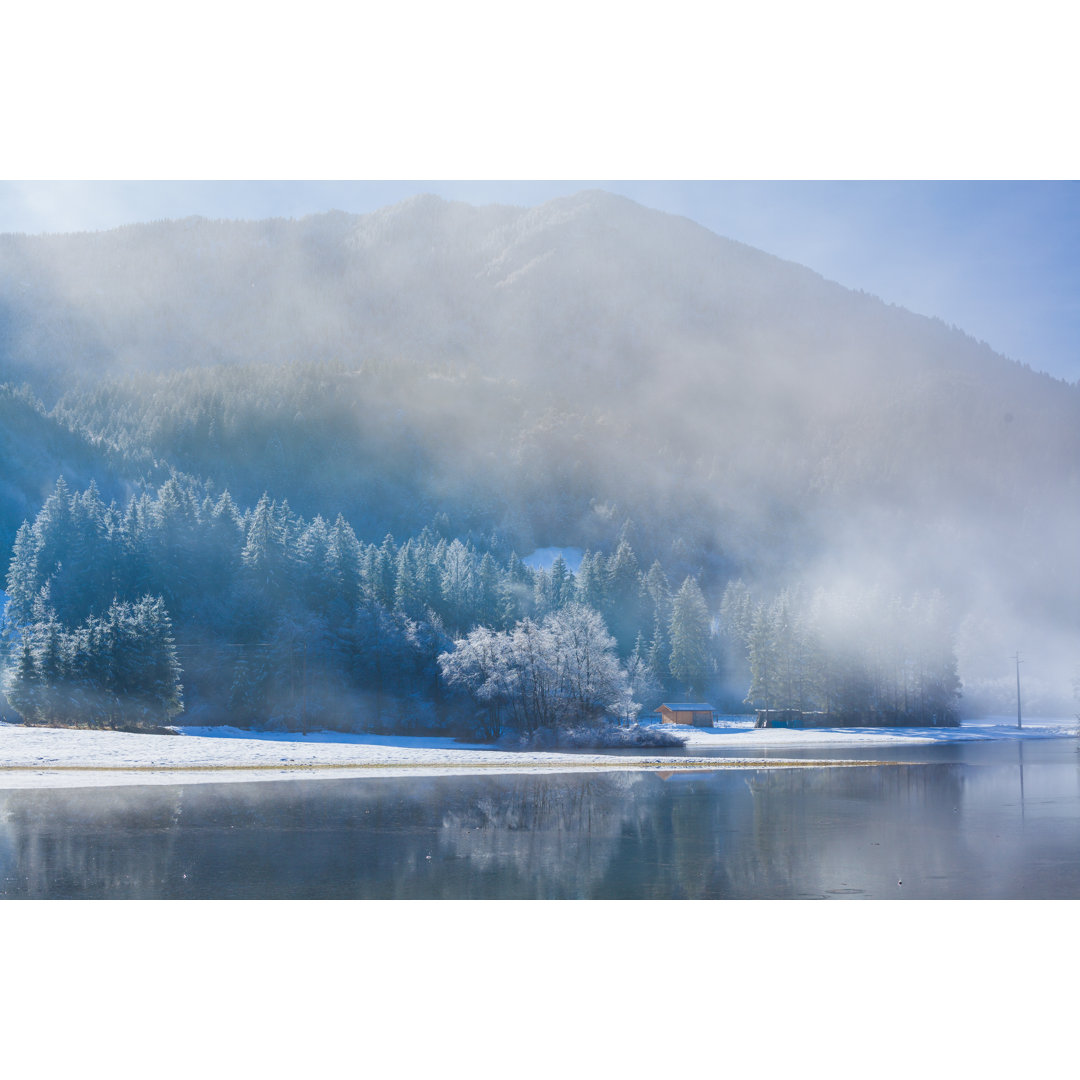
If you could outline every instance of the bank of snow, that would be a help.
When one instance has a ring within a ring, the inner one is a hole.
[[[743,716],[722,716],[713,728],[696,728],[677,726],[670,728],[687,739],[687,750],[724,747],[750,750],[795,748],[923,745],[974,741],[1057,738],[1075,736],[1079,721],[1073,717],[1033,718],[1022,722],[1023,726],[1018,729],[1015,717],[987,717],[964,721],[960,727],[890,728],[754,729],[752,718]]]
[[[176,736],[0,724],[0,788],[49,787],[276,779],[304,776],[398,775],[413,772],[515,769],[562,770],[592,767],[640,767],[662,763],[662,756],[628,757],[536,751],[501,751],[448,739],[332,733],[260,733],[232,728],[178,728]],[[672,763],[684,767],[689,761],[681,756]]]
[[[261,780],[306,777],[336,777],[500,770],[562,771],[585,768],[662,768],[805,765],[806,761],[729,756],[723,758],[694,756],[709,748],[748,751],[899,745],[986,739],[1062,737],[1076,733],[1075,719],[1029,720],[1021,730],[998,717],[949,729],[890,729],[756,730],[749,719],[729,717],[712,729],[673,728],[687,739],[687,752],[644,751],[640,754],[562,753],[555,751],[510,751],[460,743],[448,738],[332,733],[262,733],[228,727],[176,729],[176,736],[0,724],[0,788],[61,787]]]

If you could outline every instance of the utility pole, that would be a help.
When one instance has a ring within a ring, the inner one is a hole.
[[[1017,710],[1017,727],[1022,729],[1021,706],[1020,679],[1020,663],[1022,663],[1018,651],[1014,657],[1016,665]]]

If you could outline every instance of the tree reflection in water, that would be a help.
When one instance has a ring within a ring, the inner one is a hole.
[[[1018,755],[1009,747],[1008,761],[827,768],[419,777],[0,792],[0,895],[5,897],[206,898],[721,898],[1080,896],[1080,871],[1073,856],[1080,840],[1080,788],[1074,756],[1028,752],[1021,800]]]

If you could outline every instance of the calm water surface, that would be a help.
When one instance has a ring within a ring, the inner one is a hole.
[[[965,743],[868,752],[887,766],[670,773],[638,772],[349,779],[0,792],[0,898],[416,898],[760,899],[765,898],[1080,898],[1080,756],[1075,738],[1019,743]],[[834,757],[856,757],[848,748],[831,751]]]

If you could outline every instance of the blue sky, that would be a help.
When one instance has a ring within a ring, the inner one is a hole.
[[[493,202],[530,206],[589,187],[603,187],[655,208],[689,217],[715,232],[807,266],[840,283],[956,325],[1011,358],[1073,383],[1080,379],[1080,185],[1076,182],[942,181],[774,181],[587,181],[284,182],[21,182],[0,184],[0,232],[96,230],[131,222],[196,215],[217,218],[297,217],[330,209],[365,213],[423,191],[479,204]]]

